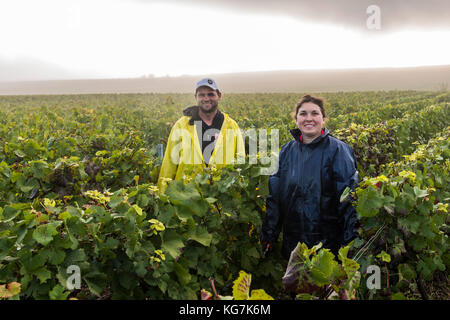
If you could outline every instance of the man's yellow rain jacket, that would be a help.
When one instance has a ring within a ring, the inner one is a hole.
[[[168,179],[180,180],[188,171],[192,177],[202,172],[206,165],[204,161],[195,123],[192,125],[189,124],[190,116],[182,116],[175,124],[170,133],[158,180],[158,187],[161,193],[165,191]],[[222,126],[209,162],[209,166],[214,166],[219,169],[225,165],[244,160],[245,154],[245,148],[243,138],[237,123],[226,114],[222,112],[224,116],[224,121]]]

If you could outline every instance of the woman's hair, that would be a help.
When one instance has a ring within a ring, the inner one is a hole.
[[[304,95],[297,104],[294,111],[292,113],[294,120],[296,120],[298,112],[298,111],[303,104],[309,102],[316,104],[320,109],[323,117],[325,118],[326,116],[325,110],[324,106],[325,102],[323,98],[309,95]]]

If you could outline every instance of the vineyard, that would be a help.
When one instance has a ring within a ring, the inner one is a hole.
[[[170,130],[185,108],[194,103],[193,94],[112,94],[108,95],[0,96],[0,299],[200,299],[201,292],[217,290],[222,297],[251,298],[233,293],[233,283],[251,274],[251,286],[256,298],[293,299],[284,289],[282,279],[288,263],[281,258],[281,240],[269,255],[264,256],[259,239],[268,191],[268,176],[261,173],[262,163],[244,163],[219,170],[209,168],[201,175],[170,183],[164,194],[159,193],[156,184],[162,159],[158,154],[158,144],[166,145]],[[354,150],[357,159],[360,183],[352,197],[361,221],[360,237],[336,256],[325,249],[298,247],[302,259],[300,299],[323,299],[327,290],[332,288],[340,299],[450,299],[448,269],[450,265],[449,237],[450,163],[450,92],[388,91],[384,92],[324,93],[328,118],[327,127],[332,135],[348,143]],[[279,133],[279,148],[292,138],[288,130],[295,126],[290,114],[302,94],[224,94],[219,107],[236,121],[242,130],[267,129],[268,136],[276,129]],[[376,265],[381,270],[380,289],[367,287],[368,267]],[[77,289],[68,286],[73,265],[80,270],[81,280]]]

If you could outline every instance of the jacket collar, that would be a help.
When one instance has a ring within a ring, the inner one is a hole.
[[[301,143],[300,138],[302,134],[299,128],[295,128],[289,130],[294,139],[298,142]],[[323,129],[324,133],[311,142],[310,144],[314,144],[318,143],[324,139],[325,137],[329,135],[329,130],[326,128]]]
[[[202,121],[202,120],[199,115],[199,107],[197,106],[192,106],[183,110],[183,115],[186,116],[190,117],[189,121],[189,125],[193,125],[195,121]],[[217,120],[218,117],[222,117],[219,115],[222,114],[224,115],[224,120],[226,119],[227,115],[219,110],[214,119],[215,120]]]
[[[190,117],[189,121],[189,125],[193,125],[195,120],[196,121],[201,120],[198,113],[199,107],[197,106],[192,106],[183,110],[183,115],[186,116]]]

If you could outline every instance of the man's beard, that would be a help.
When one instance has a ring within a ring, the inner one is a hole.
[[[210,114],[215,112],[218,108],[218,104],[215,104],[214,106],[213,104],[211,108],[207,110],[205,109],[200,105],[199,106],[200,111],[205,114]]]

